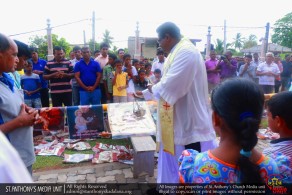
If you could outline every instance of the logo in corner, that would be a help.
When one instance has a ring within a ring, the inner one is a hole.
[[[270,189],[273,194],[287,194],[287,188],[283,185],[282,180],[283,179],[281,175],[271,175],[268,179],[266,183],[267,187]]]

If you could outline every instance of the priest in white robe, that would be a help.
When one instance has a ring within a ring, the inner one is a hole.
[[[178,163],[178,159],[184,149],[189,148],[198,150],[202,152],[216,147],[215,138],[216,138],[211,119],[211,112],[208,99],[208,94],[207,75],[203,59],[197,48],[187,39],[181,36],[179,28],[174,24],[170,22],[166,22],[157,28],[158,38],[158,42],[160,46],[168,55],[164,65],[164,74],[160,82],[152,86],[142,92],[146,97],[148,93],[153,93],[154,96],[159,99],[158,107],[157,136],[157,140],[160,144],[158,163],[158,170],[157,183],[179,183],[178,171],[179,167]]]

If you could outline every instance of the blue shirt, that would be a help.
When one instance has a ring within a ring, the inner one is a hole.
[[[25,90],[29,91],[33,91],[37,89],[38,89],[41,83],[39,75],[32,73],[32,75],[26,75],[26,74],[21,76],[21,85],[24,91]],[[25,93],[24,94],[24,99],[33,99],[40,98],[40,93],[38,90],[38,92],[33,94],[29,96]]]
[[[37,70],[45,72],[44,71],[44,69],[47,63],[45,60],[39,58],[37,63],[34,63],[33,61],[33,70]],[[42,86],[42,88],[48,88],[48,81],[43,79],[43,74],[41,74],[39,75]]]
[[[80,78],[84,85],[87,86],[92,86],[95,84],[97,77],[97,73],[99,72],[101,73],[102,71],[100,66],[98,62],[97,62],[92,59],[91,58],[89,64],[86,64],[84,60],[82,58],[80,61],[76,63],[74,69],[74,73],[79,72],[80,72]],[[85,91],[84,90],[81,86],[80,89],[81,91]]]

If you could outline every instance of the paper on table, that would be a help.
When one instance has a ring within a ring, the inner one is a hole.
[[[153,100],[154,100],[154,98],[152,92],[151,94],[147,88],[146,90],[144,90],[142,91],[144,98],[146,101]]]

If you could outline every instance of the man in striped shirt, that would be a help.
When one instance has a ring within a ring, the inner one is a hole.
[[[47,65],[45,66],[45,70],[43,78],[50,81],[51,96],[52,100],[53,107],[60,107],[64,105],[65,106],[71,106],[72,104],[72,90],[71,86],[70,81],[74,76],[73,70],[73,66],[70,61],[65,59],[64,56],[64,50],[62,47],[56,46],[53,51],[54,56],[54,60],[48,61]]]

